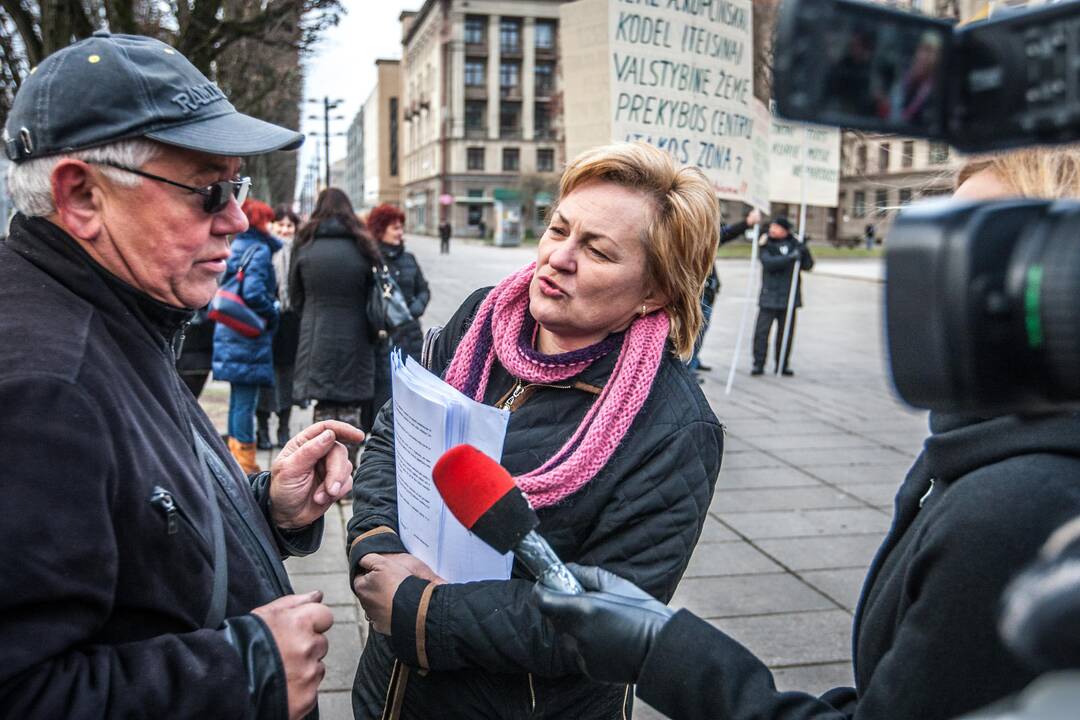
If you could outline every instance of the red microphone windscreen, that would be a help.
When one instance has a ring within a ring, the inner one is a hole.
[[[446,451],[433,467],[433,478],[436,486],[451,512],[465,528],[472,530],[476,522],[504,496],[516,486],[509,472],[498,463],[471,445],[463,444]]]

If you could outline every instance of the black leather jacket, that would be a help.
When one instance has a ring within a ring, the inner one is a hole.
[[[58,226],[18,215],[0,252],[0,469],[3,474],[4,504],[0,525],[0,708],[10,717],[184,717],[287,718],[285,675],[271,634],[252,609],[292,591],[280,558],[314,552],[322,537],[322,520],[299,533],[282,534],[268,524],[269,473],[244,478],[202,410],[179,380],[170,341],[192,314],[157,302],[105,272]],[[193,447],[192,429],[202,436],[226,469],[214,492],[223,519],[228,577],[225,624],[205,629],[214,573],[214,546],[206,479]]]

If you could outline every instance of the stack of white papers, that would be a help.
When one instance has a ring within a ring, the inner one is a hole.
[[[393,396],[399,535],[406,548],[448,582],[462,582],[510,578],[513,554],[499,554],[462,526],[447,508],[432,479],[432,468],[445,451],[460,444],[470,444],[497,461],[501,458],[509,412],[473,401],[408,357],[403,360],[399,350],[391,355]]]

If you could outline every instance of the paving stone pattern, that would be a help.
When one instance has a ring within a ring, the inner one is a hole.
[[[926,416],[900,405],[889,387],[882,349],[880,263],[832,261],[824,274],[807,273],[792,360],[795,377],[749,377],[749,337],[745,337],[732,395],[723,392],[742,312],[748,272],[747,261],[722,261],[719,266],[723,285],[701,357],[712,368],[701,386],[728,433],[723,465],[702,537],[672,604],[692,610],[749,647],[774,670],[778,688],[818,693],[840,684],[851,684],[850,626],[863,575],[891,520],[893,494],[925,438]],[[320,703],[323,719],[350,719],[349,689],[367,629],[348,584],[344,548],[344,523],[352,509],[342,504],[328,515],[323,548],[312,557],[286,563],[298,591],[321,587],[336,616]],[[417,257],[431,285],[432,299],[424,324],[443,324],[472,290],[491,284],[535,258],[535,248],[501,249],[455,239],[450,256],[439,256],[435,239],[409,235],[407,245]],[[220,383],[212,384],[206,405],[223,425]],[[638,701],[634,717],[647,720],[662,716]],[[294,432],[311,416],[296,412]],[[752,328],[757,301],[753,302],[747,326]]]

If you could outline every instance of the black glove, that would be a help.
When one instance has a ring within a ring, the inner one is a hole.
[[[576,655],[577,665],[585,675],[600,682],[635,683],[655,638],[674,613],[666,606],[630,582],[598,567],[569,564],[569,568],[589,593],[571,594],[552,590],[537,584],[533,592],[542,613],[564,637],[559,639]]]

